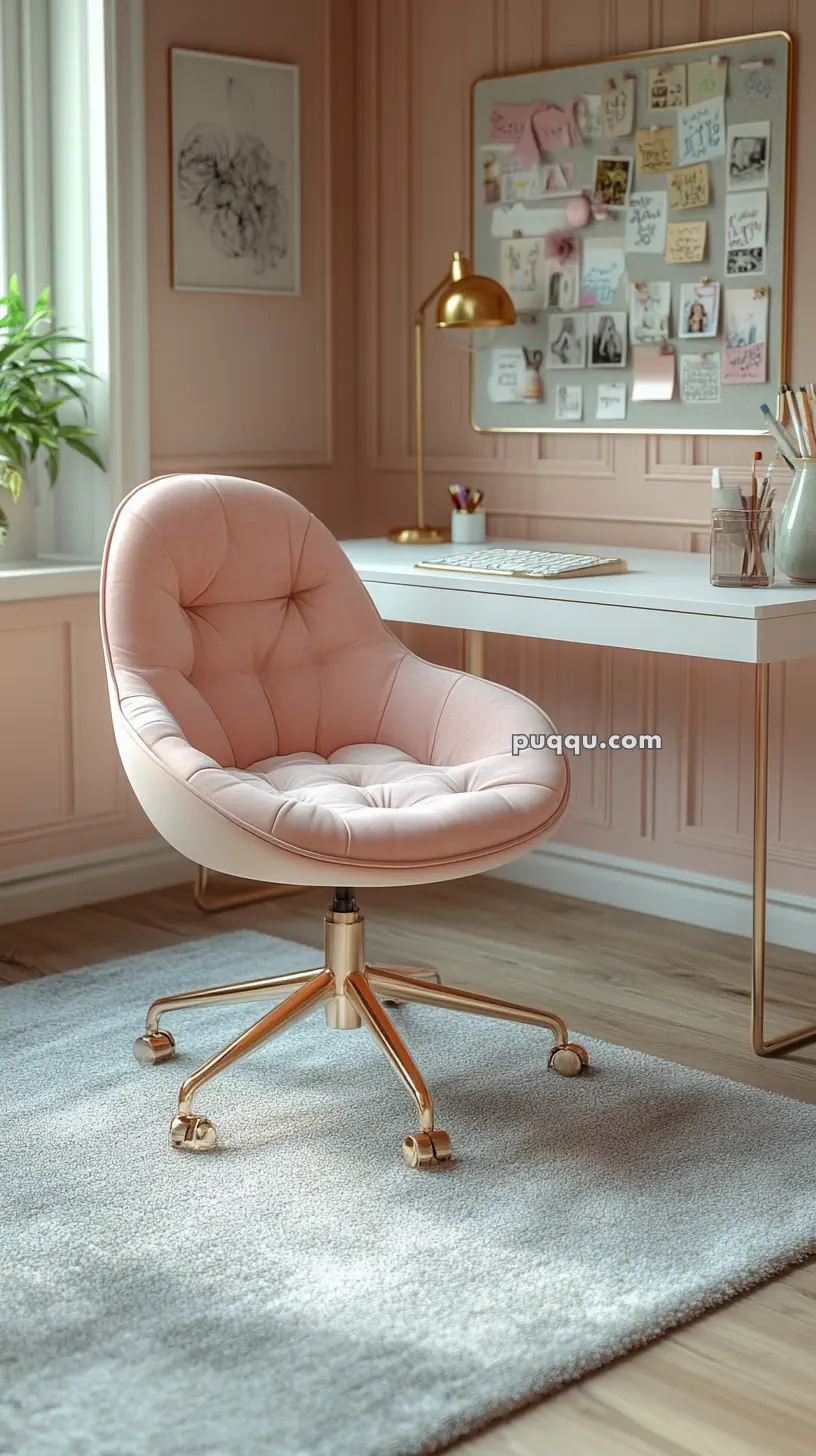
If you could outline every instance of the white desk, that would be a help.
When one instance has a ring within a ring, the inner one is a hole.
[[[755,686],[752,983],[751,1023],[753,1048],[760,1055],[776,1054],[816,1040],[816,1024],[767,1041],[764,1033],[767,843],[769,663],[816,656],[816,588],[784,583],[772,589],[718,589],[710,586],[708,555],[570,543],[492,540],[488,544],[562,550],[625,557],[631,570],[624,575],[545,582],[481,577],[416,569],[414,562],[444,555],[456,549],[449,544],[429,547],[398,546],[380,538],[341,542],[384,619],[464,630],[467,670],[483,675],[483,634],[487,632],[754,664]]]

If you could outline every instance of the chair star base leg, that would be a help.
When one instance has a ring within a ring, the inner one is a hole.
[[[409,1169],[429,1169],[451,1162],[453,1155],[449,1134],[436,1126],[432,1096],[406,1044],[384,1007],[391,1004],[416,1003],[537,1026],[550,1031],[555,1039],[548,1058],[548,1067],[561,1076],[576,1077],[590,1064],[586,1049],[569,1041],[565,1023],[553,1013],[442,985],[437,971],[427,967],[398,969],[364,963],[364,919],[354,901],[354,908],[331,910],[325,921],[324,967],[229,985],[191,991],[158,999],[149,1007],[145,1034],[138,1038],[133,1051],[141,1063],[155,1065],[174,1057],[175,1039],[159,1025],[162,1017],[172,1011],[286,997],[197,1069],[182,1084],[170,1130],[171,1146],[186,1151],[211,1151],[218,1144],[214,1124],[193,1110],[193,1100],[202,1086],[322,1004],[330,1029],[350,1029],[364,1025],[372,1034],[415,1101],[420,1130],[403,1138],[402,1156]]]

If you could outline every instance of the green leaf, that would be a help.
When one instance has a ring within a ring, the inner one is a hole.
[[[99,468],[104,470],[104,464],[97,452],[83,439],[81,439],[76,436],[69,436],[64,434],[63,437],[66,444],[72,449],[89,460]]]
[[[52,485],[58,476],[62,442],[102,469],[103,462],[89,441],[96,438],[96,432],[89,426],[85,382],[98,376],[82,358],[70,358],[71,349],[84,349],[87,341],[56,323],[49,287],[43,288],[31,312],[27,312],[16,273],[9,280],[7,296],[0,298],[0,486],[20,492],[26,466],[42,452]],[[73,420],[64,421],[60,418],[63,406],[73,414]]]

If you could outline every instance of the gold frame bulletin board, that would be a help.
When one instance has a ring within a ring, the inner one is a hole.
[[[763,430],[759,404],[773,400],[787,368],[794,52],[792,36],[776,31],[706,43],[646,51],[579,65],[481,78],[472,87],[471,255],[475,271],[499,279],[513,297],[518,320],[473,353],[471,423],[480,431],[576,431],[650,433],[756,434]]]

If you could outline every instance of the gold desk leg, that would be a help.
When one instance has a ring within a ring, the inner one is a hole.
[[[755,666],[753,874],[752,979],[751,1012],[751,1032],[753,1049],[758,1056],[774,1055],[816,1041],[816,1023],[766,1041],[764,1032],[765,990],[768,770],[769,738],[769,664],[763,663]]]
[[[192,1113],[192,1099],[202,1086],[234,1063],[251,1053],[285,1028],[308,1014],[334,993],[334,976],[327,970],[319,973],[241,1034],[190,1075],[180,1087],[177,1112],[171,1123],[170,1134],[172,1146],[206,1152],[216,1146],[217,1136],[213,1124],[207,1119]]]
[[[467,673],[479,677],[485,677],[484,632],[480,630],[464,630],[464,669]]]
[[[252,888],[229,892],[213,892],[208,889],[209,869],[198,864],[193,891],[194,902],[199,909],[209,914],[267,900],[305,892],[310,887],[298,885],[253,884]]]
[[[432,1099],[427,1087],[410,1053],[387,1015],[370,989],[365,975],[356,970],[345,978],[344,992],[355,1006],[416,1101],[422,1131],[428,1133],[434,1132],[434,1119]]]

